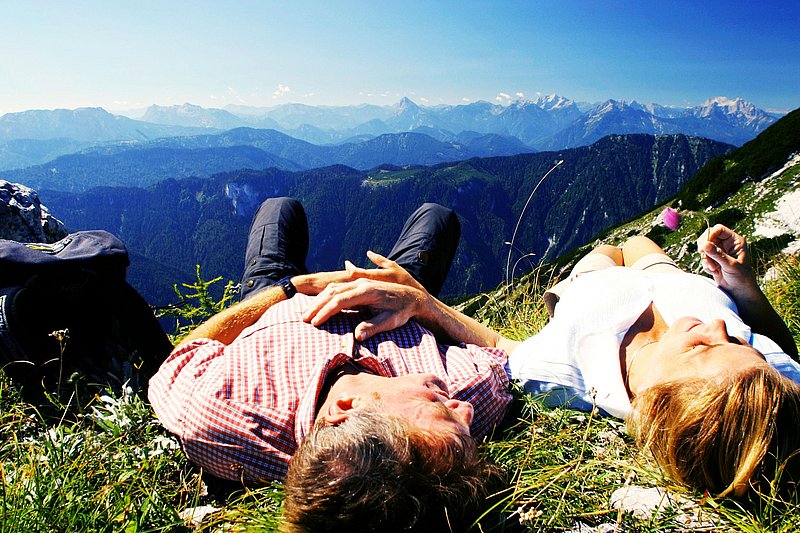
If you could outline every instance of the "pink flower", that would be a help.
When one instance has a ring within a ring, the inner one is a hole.
[[[680,225],[681,221],[681,216],[678,211],[672,208],[668,207],[662,211],[661,216],[662,221],[664,225],[671,230],[674,231],[678,229]]]

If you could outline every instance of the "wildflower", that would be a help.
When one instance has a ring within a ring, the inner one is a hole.
[[[151,458],[160,455],[169,450],[176,450],[180,448],[178,443],[174,438],[162,436],[156,436],[149,444],[149,449],[147,453],[148,458]]]
[[[680,226],[681,222],[681,216],[678,211],[670,207],[666,207],[659,216],[664,226],[673,231],[677,230]]]
[[[132,410],[132,406],[136,399],[133,389],[125,382],[120,398],[115,398],[108,394],[104,394],[98,398],[99,401],[97,406],[92,406],[90,416],[97,421],[109,428],[116,426],[119,429],[124,430],[133,426],[134,422],[130,415]]]
[[[55,338],[63,348],[63,344],[69,339],[69,329],[63,329],[61,330],[56,330],[50,333],[49,336]]]
[[[526,511],[523,506],[518,510],[519,514],[519,521],[521,525],[525,525],[525,523],[530,522],[543,515],[543,511],[535,508],[531,508]]]

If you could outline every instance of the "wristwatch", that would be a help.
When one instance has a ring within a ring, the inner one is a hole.
[[[277,285],[281,287],[287,299],[291,299],[297,292],[297,290],[291,280],[291,276],[287,276],[278,281]]]

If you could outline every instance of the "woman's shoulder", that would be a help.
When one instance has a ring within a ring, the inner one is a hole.
[[[760,334],[754,333],[750,340],[750,344],[763,355],[767,362],[783,376],[799,384],[800,384],[800,365],[787,354],[770,338]]]

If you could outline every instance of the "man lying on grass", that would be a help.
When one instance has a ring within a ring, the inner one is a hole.
[[[162,424],[179,436],[188,458],[220,478],[257,482],[283,479],[300,442],[306,443],[305,466],[294,468],[286,518],[310,530],[339,531],[447,530],[460,530],[470,523],[469,511],[482,501],[491,472],[478,456],[472,436],[482,437],[502,418],[510,400],[504,350],[473,345],[446,345],[418,323],[408,322],[367,338],[356,328],[372,315],[349,311],[330,315],[324,324],[309,324],[305,314],[316,294],[330,282],[352,279],[356,270],[308,275],[305,265],[309,232],[302,205],[291,199],[270,199],[262,204],[250,228],[240,303],[214,316],[183,339],[150,382],[149,398]],[[396,262],[372,255],[386,269],[365,271],[375,279],[388,281],[390,287],[413,288],[421,295],[438,294],[452,261],[461,230],[455,212],[435,204],[425,204],[410,217],[390,255]]]
[[[365,279],[329,286],[314,301],[305,316],[313,324],[322,324],[343,309],[367,306],[378,314],[356,328],[356,338],[362,340],[412,319],[460,341],[509,350],[508,372],[530,394],[544,394],[548,402],[587,410],[597,406],[607,414],[625,419],[640,448],[650,450],[669,476],[693,488],[722,496],[744,496],[750,493],[768,494],[773,490],[793,492],[800,477],[800,368],[792,335],[756,283],[744,238],[719,224],[702,235],[698,245],[704,269],[713,279],[681,271],[657,244],[645,237],[632,237],[620,248],[602,244],[577,263],[568,279],[558,284],[546,298],[553,317],[542,331],[521,343],[515,343],[444,305],[421,289]]]

